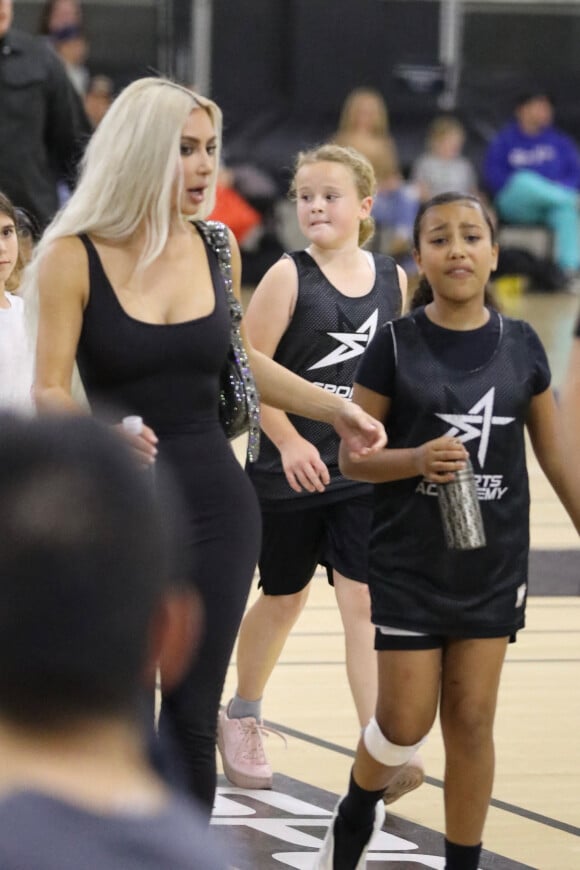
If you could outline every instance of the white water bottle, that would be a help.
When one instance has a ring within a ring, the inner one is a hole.
[[[136,415],[130,415],[122,418],[122,427],[125,432],[132,435],[140,435],[143,430],[143,417]],[[155,465],[153,464],[146,469],[152,483],[154,482],[155,474]]]
[[[135,415],[131,415],[123,418],[122,423],[122,427],[126,433],[136,435],[140,435],[143,430],[143,417]]]

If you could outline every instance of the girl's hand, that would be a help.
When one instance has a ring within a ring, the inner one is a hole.
[[[340,409],[336,414],[333,423],[335,430],[342,440],[347,451],[350,460],[355,462],[374,454],[386,445],[387,439],[383,424],[366,412],[358,404],[345,400]]]
[[[158,439],[153,430],[143,423],[138,434],[130,430],[121,423],[114,427],[125,440],[132,448],[135,457],[139,465],[145,467],[151,466],[156,461]]]
[[[305,490],[310,493],[323,492],[330,481],[330,476],[325,463],[321,460],[319,452],[316,447],[307,440],[298,435],[286,442],[279,448],[283,467],[289,485],[296,493]]]
[[[465,466],[469,454],[458,439],[450,436],[444,436],[427,442],[415,448],[415,460],[418,474],[423,475],[428,481],[436,483],[446,483],[453,480],[455,471],[462,470]]]

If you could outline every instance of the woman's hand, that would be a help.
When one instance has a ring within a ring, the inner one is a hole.
[[[337,412],[333,420],[333,427],[342,440],[343,444],[347,451],[349,459],[354,462],[372,455],[376,453],[387,444],[387,436],[383,424],[362,409],[359,405],[345,400],[342,406]]]
[[[157,447],[158,439],[153,430],[144,424],[141,425],[139,432],[121,423],[114,427],[131,447],[134,455],[139,465],[143,467],[148,467],[154,464],[158,452]]]
[[[465,467],[469,454],[458,439],[450,436],[443,436],[427,442],[414,449],[414,455],[417,473],[423,475],[428,481],[436,483],[447,483],[454,479],[454,472],[461,470]]]
[[[327,467],[320,457],[319,450],[307,440],[297,434],[292,438],[279,447],[283,467],[288,483],[295,492],[301,492],[305,490],[310,493],[323,492],[330,481],[330,477]]]

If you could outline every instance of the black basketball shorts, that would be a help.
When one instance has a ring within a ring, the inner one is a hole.
[[[285,595],[297,593],[306,587],[312,578],[319,564],[326,567],[328,579],[332,585],[332,569],[350,579],[366,584],[368,573],[368,549],[372,520],[372,494],[363,494],[332,503],[306,507],[305,499],[296,503],[296,509],[276,512],[262,511],[263,531],[261,554],[259,560],[260,586],[266,595]]]

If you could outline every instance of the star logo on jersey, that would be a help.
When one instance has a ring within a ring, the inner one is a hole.
[[[495,387],[492,387],[485,395],[472,406],[466,414],[435,414],[441,419],[452,426],[445,434],[454,437],[459,435],[459,440],[464,443],[479,438],[480,443],[477,455],[480,467],[484,468],[492,426],[504,426],[514,421],[513,417],[494,416],[493,411],[495,392]]]
[[[378,321],[378,309],[376,309],[366,321],[354,332],[330,332],[326,334],[339,343],[337,347],[322,359],[310,366],[309,371],[344,362],[354,357],[361,356],[376,332]]]

